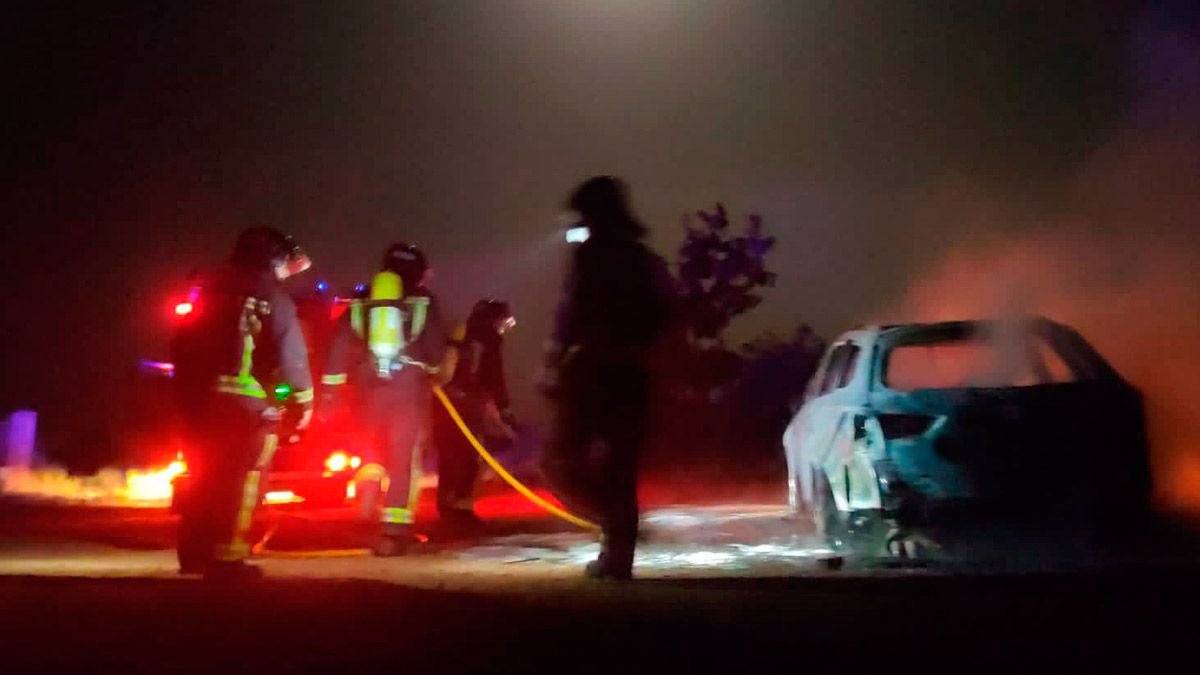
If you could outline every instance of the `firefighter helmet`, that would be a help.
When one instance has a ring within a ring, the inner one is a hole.
[[[302,249],[295,243],[293,239],[274,228],[266,227],[253,227],[245,230],[240,234],[235,245],[231,262],[236,267],[254,270],[273,270],[285,264],[285,276],[297,274],[311,267],[311,261]]]
[[[467,321],[469,333],[480,334],[489,332],[502,334],[514,326],[516,322],[507,302],[497,299],[489,298],[478,301],[473,308]]]
[[[382,268],[395,273],[400,276],[406,293],[421,286],[429,267],[425,255],[417,246],[403,242],[398,242],[391,245],[385,253],[382,264]]]
[[[579,214],[584,220],[580,225],[587,227],[591,234],[609,234],[638,237],[645,235],[645,227],[634,218],[628,204],[627,187],[623,181],[613,176],[596,176],[579,185],[570,196],[567,205],[569,209]]]

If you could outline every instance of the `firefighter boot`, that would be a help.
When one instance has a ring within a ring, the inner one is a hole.
[[[632,578],[633,546],[614,546],[611,537],[607,532],[602,535],[601,551],[597,559],[588,563],[584,570],[586,578],[601,580],[610,579],[620,581],[627,581]]]
[[[403,556],[411,550],[416,542],[411,526],[406,526],[389,525],[375,541],[372,547],[373,554],[379,557],[394,557]]]
[[[588,563],[585,568],[585,576],[590,579],[601,580],[605,580],[628,581],[632,579],[632,571],[631,566],[617,565],[609,562],[605,554],[602,553],[597,559]]]

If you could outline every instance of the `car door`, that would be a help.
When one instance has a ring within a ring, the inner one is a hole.
[[[864,394],[851,385],[855,379],[862,349],[853,339],[842,339],[831,346],[811,384],[805,402],[789,430],[789,443],[798,449],[789,453],[789,463],[803,501],[808,504],[813,504],[815,484],[811,472],[814,467],[823,471],[828,478],[840,508],[845,508],[846,481],[844,467],[852,463],[846,447],[839,445],[847,424],[853,424],[854,415],[862,411]]]

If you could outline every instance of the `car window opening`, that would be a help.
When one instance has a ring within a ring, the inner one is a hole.
[[[884,384],[894,390],[992,388],[1024,387],[1078,381],[1078,377],[1063,358],[1049,343],[1037,336],[1009,336],[1005,339],[988,339],[981,335],[953,336],[942,340],[897,345],[886,354],[883,372]]]

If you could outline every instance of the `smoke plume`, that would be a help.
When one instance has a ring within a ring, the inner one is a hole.
[[[1132,79],[1140,101],[1122,127],[1113,130],[1081,164],[1052,213],[1019,206],[1003,193],[965,180],[947,180],[925,192],[916,211],[916,228],[950,217],[959,221],[964,235],[908,289],[901,304],[875,318],[889,321],[944,320],[1028,313],[1040,314],[1077,328],[1145,397],[1158,498],[1165,506],[1200,512],[1200,226],[1200,43],[1194,35],[1147,22],[1134,34]],[[1003,235],[971,236],[978,231],[1007,232]]]

